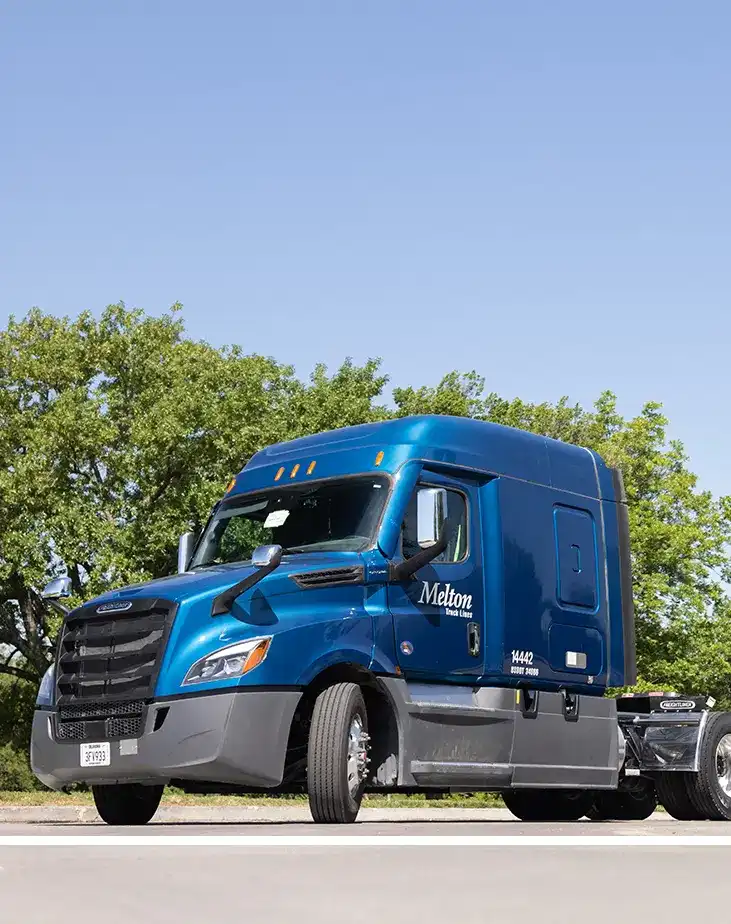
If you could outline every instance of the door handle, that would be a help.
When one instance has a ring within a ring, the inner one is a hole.
[[[470,655],[474,657],[478,657],[480,652],[480,635],[479,624],[475,622],[469,622],[467,626],[468,644],[468,650]]]
[[[574,543],[571,547],[574,558],[575,563],[572,567],[573,572],[578,574],[582,572],[581,555],[581,551],[579,546]]]

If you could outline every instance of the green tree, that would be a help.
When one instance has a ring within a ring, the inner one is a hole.
[[[361,367],[348,358],[332,376],[328,376],[326,366],[317,364],[307,384],[293,381],[290,387],[283,438],[289,438],[321,432],[338,427],[350,426],[374,421],[388,416],[389,412],[385,405],[376,403],[381,397],[388,380],[387,376],[380,374],[380,361],[373,359],[369,360]]]
[[[371,402],[384,386],[376,362],[359,367],[348,361],[331,377],[319,365],[308,383],[297,381],[291,369],[261,355],[244,355],[239,347],[218,348],[186,338],[178,305],[158,319],[114,304],[97,320],[85,313],[75,320],[59,319],[34,311],[19,323],[12,319],[0,338],[0,646],[3,653],[0,671],[36,682],[47,665],[57,621],[49,616],[36,591],[56,572],[72,577],[75,604],[105,589],[169,573],[174,569],[177,535],[190,526],[200,527],[231,477],[261,447],[305,433],[359,422],[372,414]]]
[[[464,415],[522,428],[592,448],[623,469],[630,505],[640,670],[644,682],[706,690],[731,702],[731,615],[724,585],[731,577],[725,546],[731,534],[731,500],[701,492],[680,444],[666,440],[667,423],[658,404],[649,404],[633,419],[623,419],[610,392],[601,395],[591,410],[567,402],[531,403],[487,392],[479,374],[451,372],[435,387],[395,388],[391,409],[382,398],[387,380],[376,359],[359,366],[348,359],[331,375],[320,365],[305,383],[272,358],[245,353],[238,347],[217,348],[186,338],[178,305],[157,319],[114,304],[98,320],[85,313],[74,320],[54,318],[35,310],[0,334],[0,671],[35,683],[47,664],[56,626],[36,592],[55,572],[71,575],[76,603],[105,589],[173,571],[177,534],[190,526],[199,527],[230,478],[260,447],[308,433],[390,416],[420,413]]]

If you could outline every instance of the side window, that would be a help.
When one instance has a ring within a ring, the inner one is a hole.
[[[445,501],[445,518],[450,520],[454,525],[448,545],[444,552],[434,559],[433,563],[458,563],[466,558],[468,545],[467,526],[468,521],[466,497],[457,490],[448,489],[444,491]],[[410,558],[422,549],[418,541],[418,521],[417,492],[425,486],[418,486],[410,500],[402,526],[402,554],[405,559]]]

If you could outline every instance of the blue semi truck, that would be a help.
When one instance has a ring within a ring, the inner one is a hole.
[[[620,473],[592,451],[511,428],[465,418],[416,416],[331,431],[266,448],[251,458],[214,508],[200,537],[181,536],[177,574],[107,593],[68,613],[60,600],[69,593],[68,579],[58,578],[43,591],[50,604],[65,612],[54,663],[41,683],[32,729],[31,762],[38,779],[55,790],[81,781],[91,785],[99,814],[110,824],[142,824],[153,818],[166,783],[194,790],[306,792],[314,820],[328,824],[355,821],[364,792],[501,792],[510,811],[524,820],[645,819],[661,803],[676,819],[731,819],[731,717],[704,697],[661,693],[610,698],[605,691],[635,682],[635,650],[628,509]]]

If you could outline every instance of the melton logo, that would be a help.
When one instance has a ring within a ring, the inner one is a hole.
[[[422,581],[422,591],[418,602],[421,604],[427,604],[437,606],[443,606],[449,608],[469,610],[472,608],[472,595],[456,593],[450,583],[446,584],[442,590],[441,582],[430,582]]]

